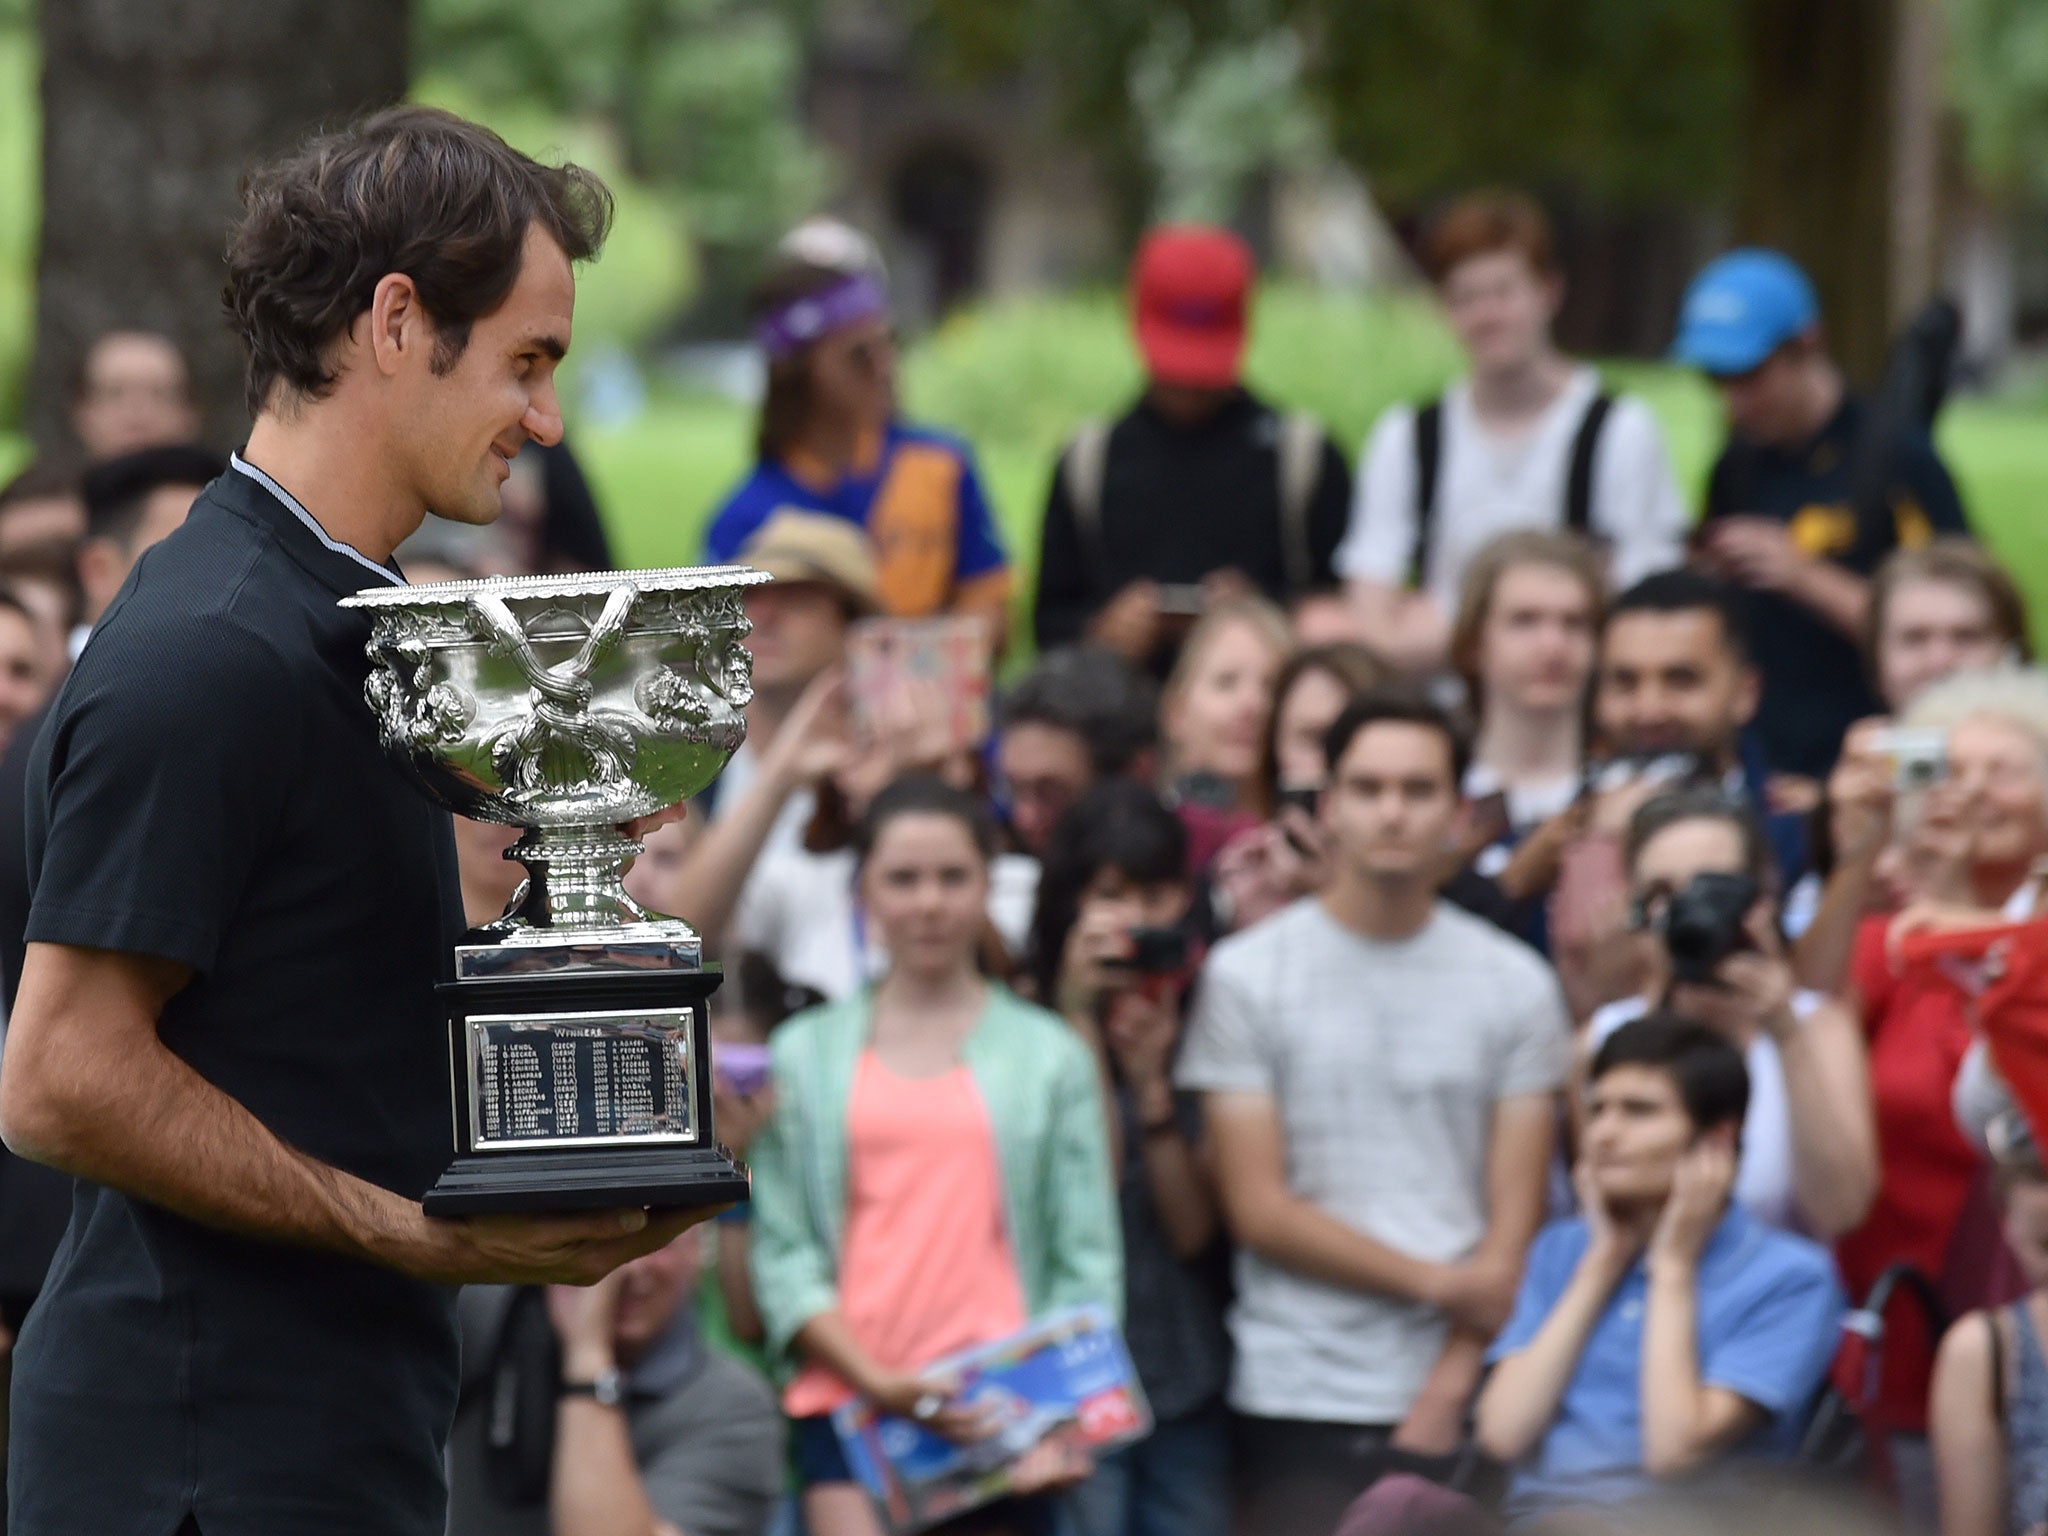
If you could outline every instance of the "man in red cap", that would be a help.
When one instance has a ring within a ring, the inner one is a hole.
[[[1118,650],[1138,663],[1157,662],[1202,600],[1203,585],[1247,585],[1283,603],[1334,581],[1330,559],[1345,525],[1351,478],[1341,455],[1314,418],[1281,412],[1255,397],[1240,381],[1254,267],[1246,244],[1226,230],[1192,225],[1157,228],[1140,245],[1131,284],[1134,327],[1149,379],[1143,397],[1116,422],[1085,424],[1061,455],[1044,520],[1035,627],[1041,649],[1086,638]]]

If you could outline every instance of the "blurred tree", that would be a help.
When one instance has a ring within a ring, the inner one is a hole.
[[[606,123],[616,136],[624,171],[636,179],[681,193],[692,235],[712,249],[743,250],[750,256],[812,207],[824,182],[824,161],[805,135],[798,101],[802,58],[797,24],[783,0],[422,0],[418,0],[415,46],[421,70],[452,77],[487,110],[516,105]]]
[[[133,326],[163,331],[186,348],[210,433],[225,444],[245,433],[241,357],[220,319],[221,255],[241,172],[319,126],[402,96],[407,80],[408,0],[45,0],[41,7],[44,130],[36,337],[27,426],[45,448],[65,441],[68,388],[84,345],[107,329]]]
[[[1947,0],[1946,12],[1949,34],[1949,96],[1961,120],[1970,168],[1983,189],[2001,197],[2048,194],[2048,7],[2035,0]]]

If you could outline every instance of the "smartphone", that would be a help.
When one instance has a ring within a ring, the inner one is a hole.
[[[712,1045],[712,1063],[715,1080],[730,1093],[742,1098],[754,1095],[766,1087],[770,1078],[770,1048],[764,1043],[737,1041],[718,1041]]]
[[[1892,727],[1874,732],[1873,749],[1889,761],[1895,791],[1902,794],[1926,790],[1947,777],[1946,734],[1937,730],[1921,730]]]
[[[1147,975],[1172,975],[1186,969],[1190,950],[1188,935],[1182,929],[1138,926],[1126,930],[1132,947],[1129,955],[1105,960],[1102,964]]]
[[[1197,616],[1203,612],[1206,602],[1206,591],[1200,584],[1162,584],[1157,589],[1157,603],[1161,614],[1185,617]]]

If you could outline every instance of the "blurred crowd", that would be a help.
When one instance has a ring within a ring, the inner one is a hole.
[[[855,1396],[966,1441],[986,1429],[925,1366],[1072,1305],[1099,1302],[1118,1315],[1155,1427],[1099,1462],[1046,1442],[1016,1466],[1013,1495],[946,1528],[1107,1536],[1708,1528],[1837,1521],[1980,1536],[2048,1525],[2048,1185],[2035,1118],[2048,1094],[2048,676],[2032,667],[2023,596],[1980,544],[1930,437],[1939,368],[1908,339],[1882,388],[1847,388],[1807,277],[1777,252],[1735,250],[1697,274],[1672,345],[1726,405],[1727,437],[1701,498],[1678,485],[1651,410],[1552,342],[1564,282],[1542,210],[1517,194],[1458,200],[1426,230],[1420,253],[1468,367],[1439,397],[1388,410],[1352,460],[1315,419],[1246,386],[1255,266],[1234,234],[1186,225],[1152,231],[1134,257],[1128,304],[1145,386],[1117,419],[1079,423],[1051,472],[1029,607],[966,442],[903,418],[886,270],[860,232],[821,218],[782,242],[753,294],[766,377],[752,470],[709,520],[704,561],[754,566],[748,740],[686,820],[653,834],[628,883],[644,904],[688,918],[726,968],[714,1015],[717,1133],[752,1165],[753,1201],[592,1288],[465,1293],[465,1397],[451,1454],[452,1532],[865,1536],[881,1529],[830,1424]],[[130,569],[219,471],[170,342],[124,331],[91,347],[72,394],[78,458],[38,460],[0,491],[0,799],[16,796],[39,714]],[[599,514],[567,447],[522,452],[495,529],[430,525],[398,556],[412,580],[609,565]],[[57,1177],[11,1159],[0,1165],[0,1310],[18,1327],[67,1210]],[[970,620],[973,662],[863,690],[848,663],[878,627]],[[457,822],[466,912],[482,924],[512,897],[511,830]],[[633,1462],[556,1404],[559,1384],[622,1371]],[[27,902],[18,817],[0,817],[0,959],[11,995]]]

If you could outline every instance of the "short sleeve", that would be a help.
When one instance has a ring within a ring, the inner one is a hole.
[[[1339,578],[1373,581],[1389,585],[1408,584],[1416,526],[1415,499],[1416,493],[1414,411],[1405,405],[1388,409],[1377,422],[1362,450],[1348,525],[1332,561]]]
[[[1799,1251],[1782,1260],[1780,1270],[1723,1326],[1713,1330],[1719,1337],[1701,1339],[1701,1383],[1737,1393],[1778,1420],[1804,1409],[1819,1389],[1839,1348],[1841,1322],[1847,1305],[1830,1259],[1822,1250],[1788,1238],[1785,1243],[1798,1242]]]
[[[1611,578],[1616,589],[1625,589],[1646,575],[1682,564],[1688,515],[1686,502],[1677,482],[1656,420],[1644,402],[1626,395],[1617,401],[1605,429],[1598,456],[1594,522],[1611,543]]]
[[[1501,1098],[1552,1092],[1562,1088],[1569,1077],[1573,1039],[1569,1013],[1555,978],[1546,968],[1515,987],[1528,1002],[1518,1009],[1505,1047],[1498,1089]]]
[[[736,488],[714,514],[706,530],[704,548],[705,564],[731,564],[773,508],[762,484],[763,465],[758,467]]]
[[[1006,569],[1008,562],[972,452],[959,448],[961,465],[958,499],[958,540],[956,562],[956,583],[961,584]]]
[[[1487,1359],[1491,1365],[1528,1347],[1564,1292],[1585,1241],[1583,1224],[1575,1219],[1553,1222],[1540,1233],[1530,1247],[1510,1318],[1488,1350]]]
[[[716,1397],[691,1414],[686,1432],[670,1437],[639,1467],[647,1500],[659,1517],[691,1536],[756,1536],[765,1529],[782,1489],[784,1425],[768,1385],[738,1362],[715,1356],[687,1391]]]
[[[301,747],[291,703],[297,688],[282,658],[250,631],[215,618],[203,636],[193,621],[180,625],[124,626],[117,619],[88,650],[63,695],[51,724],[44,778],[31,783],[32,902],[27,940],[157,956],[203,972],[211,970],[257,862],[274,843],[294,784]]]
[[[1267,1012],[1246,984],[1240,963],[1244,956],[1224,950],[1211,958],[1198,984],[1194,1010],[1176,1070],[1177,1085],[1195,1091],[1240,1091],[1276,1094],[1277,1072],[1269,1044]]]

